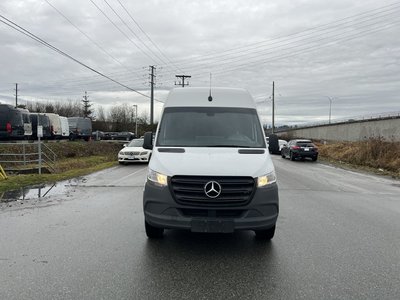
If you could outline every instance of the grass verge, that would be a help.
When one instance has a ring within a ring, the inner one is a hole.
[[[17,189],[22,187],[65,180],[85,175],[111,167],[117,165],[116,157],[121,145],[111,145],[104,143],[101,144],[95,143],[69,142],[67,143],[57,143],[49,145],[56,154],[58,158],[57,163],[57,173],[49,174],[31,174],[9,175],[7,179],[0,180],[0,192]]]
[[[16,189],[27,186],[45,183],[51,183],[85,175],[117,165],[117,155],[122,146],[120,143],[94,142],[74,141],[76,142],[61,142],[45,143],[47,147],[51,149],[57,156],[57,164],[56,162],[57,173],[40,175],[36,174],[16,175],[7,174],[9,179],[4,180],[0,180],[0,192]],[[0,144],[0,153],[21,153],[22,149],[22,145],[14,144]],[[36,146],[32,144],[28,144],[24,146],[26,153],[35,152]]]
[[[58,165],[59,173],[53,174],[47,174],[37,175],[39,174],[14,175],[8,176],[8,179],[0,180],[0,192],[17,189],[22,187],[45,183],[51,183],[85,175],[101,170],[117,165],[115,158],[112,160],[106,156],[92,156],[88,157],[82,157],[58,160]]]
[[[317,143],[319,150],[319,158],[332,164],[338,166],[348,169],[356,170],[360,170],[381,175],[387,175],[397,179],[400,179],[400,143],[387,141],[380,138],[372,138],[366,141],[354,142],[335,142],[323,144],[321,143]]]

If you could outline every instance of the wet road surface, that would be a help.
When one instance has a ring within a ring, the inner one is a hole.
[[[273,156],[280,190],[280,214],[274,239],[269,243],[255,240],[253,232],[238,232],[234,234],[198,234],[182,231],[167,231],[163,240],[146,240],[141,200],[147,165],[120,166],[61,184],[41,199],[36,199],[39,191],[19,193],[18,201],[6,201],[13,196],[4,196],[0,208],[0,299],[400,299],[400,186],[398,181],[343,170],[312,162],[293,162]]]

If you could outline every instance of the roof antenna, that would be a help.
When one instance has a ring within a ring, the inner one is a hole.
[[[208,101],[210,101],[210,103],[213,99],[211,93],[211,83],[212,75],[210,72],[210,87]]]

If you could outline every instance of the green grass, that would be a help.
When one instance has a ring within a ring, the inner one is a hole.
[[[57,156],[57,160],[56,164],[57,172],[52,174],[44,174],[40,175],[36,174],[17,175],[7,174],[8,179],[0,179],[0,192],[16,189],[27,186],[44,183],[51,183],[85,175],[107,168],[117,165],[117,153],[122,148],[122,144],[102,142],[89,142],[78,141],[74,142],[45,143]],[[22,149],[21,145],[4,145],[0,144],[0,153],[21,153]],[[27,144],[25,148],[27,153],[34,152],[36,146]]]
[[[111,159],[110,157],[104,156],[91,156],[87,157],[82,157],[59,160],[57,164],[59,172],[54,174],[44,174],[8,175],[8,179],[0,180],[0,192],[21,188],[22,187],[45,183],[51,183],[85,175],[101,170],[117,165],[117,161],[115,157]]]
[[[371,139],[359,142],[333,142],[325,144],[318,144],[319,152],[319,158],[327,161],[333,164],[347,168],[357,169],[373,173],[392,176],[394,178],[400,178],[400,142],[386,141],[380,138],[371,138]]]

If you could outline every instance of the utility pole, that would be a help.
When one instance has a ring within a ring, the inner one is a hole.
[[[272,134],[274,134],[275,121],[274,120],[275,116],[275,112],[274,97],[274,82],[273,80],[272,87]]]
[[[183,87],[186,85],[189,85],[189,83],[187,83],[185,84],[185,78],[191,78],[191,76],[187,75],[175,75],[176,78],[180,78],[181,80],[181,81],[177,83],[175,81],[175,85],[181,85]]]
[[[137,105],[133,105],[135,108],[135,138],[138,138],[137,133],[137,127],[138,129],[137,124],[138,126],[137,121],[138,106]]]
[[[15,89],[15,106],[17,109],[18,105],[18,83],[16,83],[15,86],[16,86]]]
[[[156,69],[155,66],[149,66],[150,70],[150,76],[151,94],[150,112],[150,125],[153,125],[154,107],[154,89],[155,79],[154,70]]]

